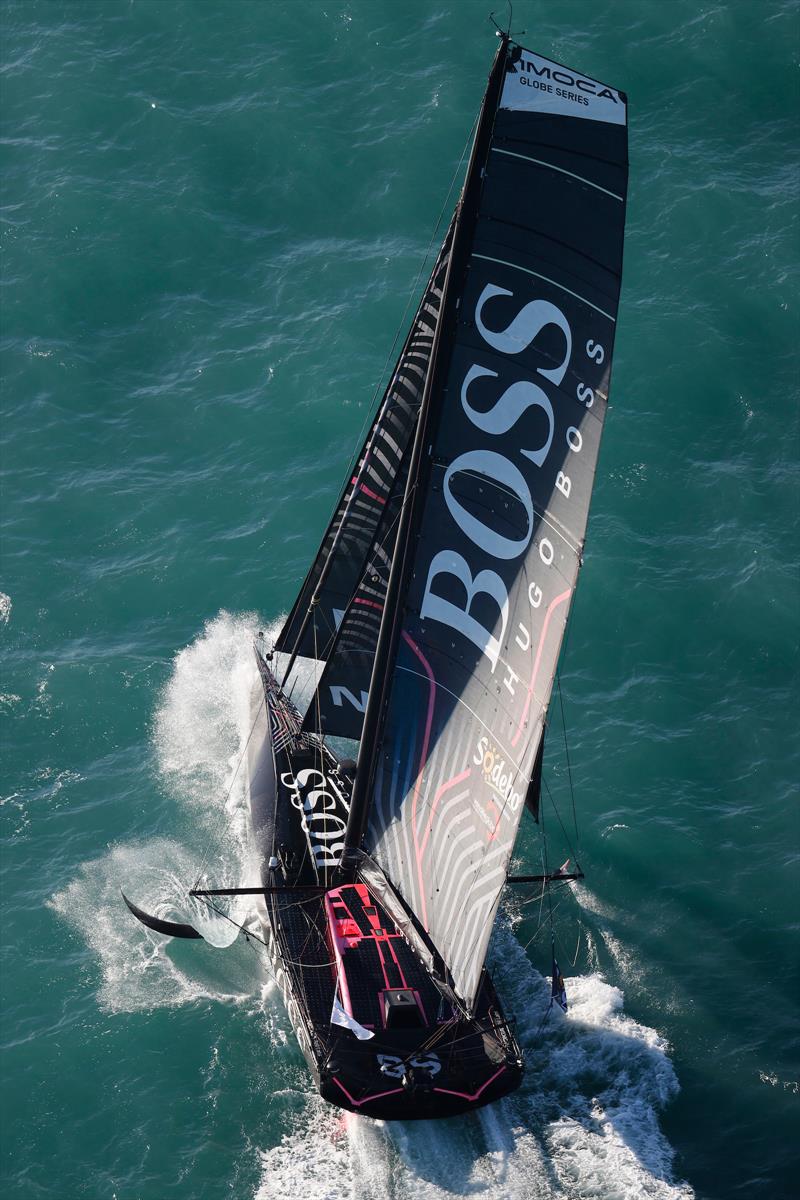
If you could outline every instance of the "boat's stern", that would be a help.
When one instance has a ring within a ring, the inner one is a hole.
[[[330,890],[325,897],[328,936],[336,972],[336,987],[326,1060],[320,1064],[320,1089],[325,1100],[364,1115],[386,1119],[407,1119],[449,1116],[489,1103],[518,1087],[522,1076],[522,1056],[486,977],[475,1018],[469,1021],[451,1007],[409,945],[361,883]]]

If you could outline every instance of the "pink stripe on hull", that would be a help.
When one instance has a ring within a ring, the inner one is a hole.
[[[369,1095],[357,1101],[353,1097],[345,1086],[335,1075],[332,1079],[342,1091],[354,1107],[360,1107],[369,1102],[392,1095],[401,1093],[404,1089],[401,1087]],[[486,1088],[507,1069],[503,1066],[494,1074],[473,1094],[454,1090],[437,1087],[432,1090],[437,1093],[453,1095],[471,1102],[477,1100]]]
[[[398,1093],[403,1091],[402,1087],[393,1089],[368,1096],[360,1100],[356,1101],[352,1096],[348,1090],[340,1081],[337,1077],[333,1077],[333,1080],[342,1091],[354,1107],[359,1107],[373,1100]]]
[[[506,1070],[504,1065],[493,1075],[473,1094],[437,1087],[433,1089],[436,1092],[457,1096],[465,1099],[469,1101],[473,1101],[479,1098],[482,1093],[496,1078]]]

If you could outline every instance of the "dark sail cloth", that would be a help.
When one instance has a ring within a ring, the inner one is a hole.
[[[530,789],[561,642],[582,556],[591,491],[607,400],[620,285],[627,171],[626,100],[622,93],[513,45],[492,70],[454,233],[450,267],[414,452],[371,683],[348,835],[377,860],[438,949],[467,1010],[474,1004],[491,929],[526,796]]]

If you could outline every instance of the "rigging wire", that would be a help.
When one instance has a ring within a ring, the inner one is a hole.
[[[504,34],[506,38],[510,38],[510,31],[513,18],[513,9],[511,0],[506,0],[508,8],[508,23],[505,32],[495,19],[495,11],[490,12],[488,19],[495,27],[499,35],[500,34]]]
[[[445,212],[448,208],[453,188],[480,117],[480,108],[474,119],[468,136],[464,145],[415,279],[391,346],[379,376],[358,435],[355,440],[355,448],[349,461],[348,474],[359,474],[372,450],[372,435],[365,447],[361,445],[368,422],[376,420],[376,400],[382,389],[385,393],[389,385],[383,389],[383,383],[387,368],[395,354],[398,341],[405,326],[407,317],[440,227]],[[339,540],[354,492],[354,488],[336,527],[332,542],[322,561],[321,575],[325,574],[325,568]],[[297,656],[302,634],[303,624],[290,654],[288,664],[283,675],[282,686],[286,685],[290,671]],[[322,554],[339,507],[340,499],[334,510],[318,556]],[[318,579],[309,607],[309,612],[318,601],[318,590],[321,584]],[[364,457],[359,459],[360,448],[364,449]],[[335,638],[336,630],[331,628],[331,635]]]
[[[569,835],[563,822],[559,811],[546,780],[543,778],[542,782],[562,832],[571,856],[578,863],[576,852],[572,845]],[[540,813],[543,817],[543,809]]]
[[[567,730],[562,693],[560,671],[556,668],[556,677],[562,723],[562,727],[566,762],[568,774],[573,822],[575,833],[576,847],[580,850],[580,837],[577,820],[574,788],[567,736]]]
[[[383,387],[386,370],[393,359],[400,336],[405,326],[406,319],[436,238],[444,215],[448,207],[451,195],[468,149],[472,141],[480,113],[480,107],[474,119],[449,185],[443,204],[437,218],[426,250],[411,289],[391,346],[383,365],[356,440],[356,448],[349,461],[348,471],[352,471],[358,460],[359,449],[368,423],[372,416],[376,401]]]

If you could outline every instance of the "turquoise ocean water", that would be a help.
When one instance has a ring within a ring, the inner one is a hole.
[[[545,1022],[549,946],[530,907],[512,906],[498,929],[490,961],[528,1053],[527,1083],[519,1094],[466,1120],[386,1127],[340,1114],[316,1100],[285,1015],[254,947],[166,943],[135,925],[118,898],[120,884],[142,901],[173,894],[209,854],[209,870],[246,882],[249,872],[237,762],[245,728],[252,631],[273,626],[290,604],[323,530],[473,121],[494,47],[487,1],[7,0],[2,7],[3,490],[2,513],[2,1088],[3,1195],[21,1200],[265,1200],[272,1197],[712,1198],[789,1197],[796,1182],[800,1081],[796,784],[798,779],[798,74],[800,9],[794,0],[516,0],[513,24],[528,45],[629,91],[631,192],[613,395],[562,681],[587,880],[556,911],[571,1014]],[[564,766],[553,751],[550,788],[569,812]],[[535,870],[539,843],[526,825],[519,854]]]

